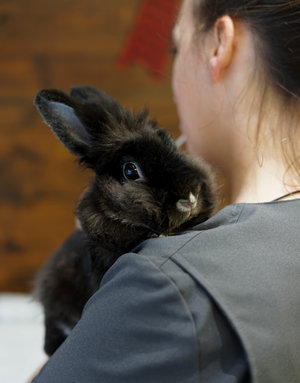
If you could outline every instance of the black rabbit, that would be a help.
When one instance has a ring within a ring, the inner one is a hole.
[[[96,175],[78,203],[76,215],[81,225],[49,259],[38,275],[35,294],[44,307],[46,331],[45,342],[45,351],[50,356],[64,340],[79,319],[86,301],[97,289],[104,274],[120,255],[129,251],[145,239],[162,235],[170,235],[181,232],[206,219],[213,213],[216,203],[215,183],[210,169],[202,162],[191,158],[180,152],[169,134],[148,117],[148,112],[144,110],[137,114],[132,113],[104,93],[88,86],[72,87],[70,96],[58,90],[41,90],[35,98],[35,104],[43,118],[66,148],[76,155],[81,163],[93,170]]]

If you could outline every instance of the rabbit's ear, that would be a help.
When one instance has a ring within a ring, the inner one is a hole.
[[[36,96],[34,102],[45,122],[52,130],[65,147],[73,153],[73,154],[81,156],[85,155],[89,150],[91,141],[91,137],[82,121],[78,117],[76,114],[76,107],[78,107],[74,101],[66,94],[58,90],[41,90]]]
[[[97,89],[91,86],[75,86],[71,88],[70,94],[72,98],[80,102],[87,104],[96,104],[99,111],[102,107],[106,113],[108,112],[114,116],[119,121],[121,121],[123,116],[126,112],[123,106],[104,92]]]

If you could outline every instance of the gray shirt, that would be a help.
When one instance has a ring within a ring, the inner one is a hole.
[[[240,204],[228,206],[210,219],[187,233],[172,237],[147,240],[131,253],[123,255],[106,274],[99,289],[86,305],[82,318],[64,343],[51,358],[34,382],[95,383],[192,383],[196,382],[215,383],[300,383],[300,253],[300,200],[289,201],[260,204]]]

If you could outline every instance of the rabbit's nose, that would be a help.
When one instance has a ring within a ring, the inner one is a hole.
[[[191,212],[192,209],[197,205],[197,201],[195,196],[191,193],[189,194],[189,198],[188,200],[184,199],[181,199],[177,201],[176,206],[177,210],[183,213]]]

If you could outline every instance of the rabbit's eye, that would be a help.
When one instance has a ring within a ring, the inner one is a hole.
[[[123,172],[124,178],[131,181],[141,180],[144,179],[143,175],[137,164],[133,162],[127,162],[122,165]]]

